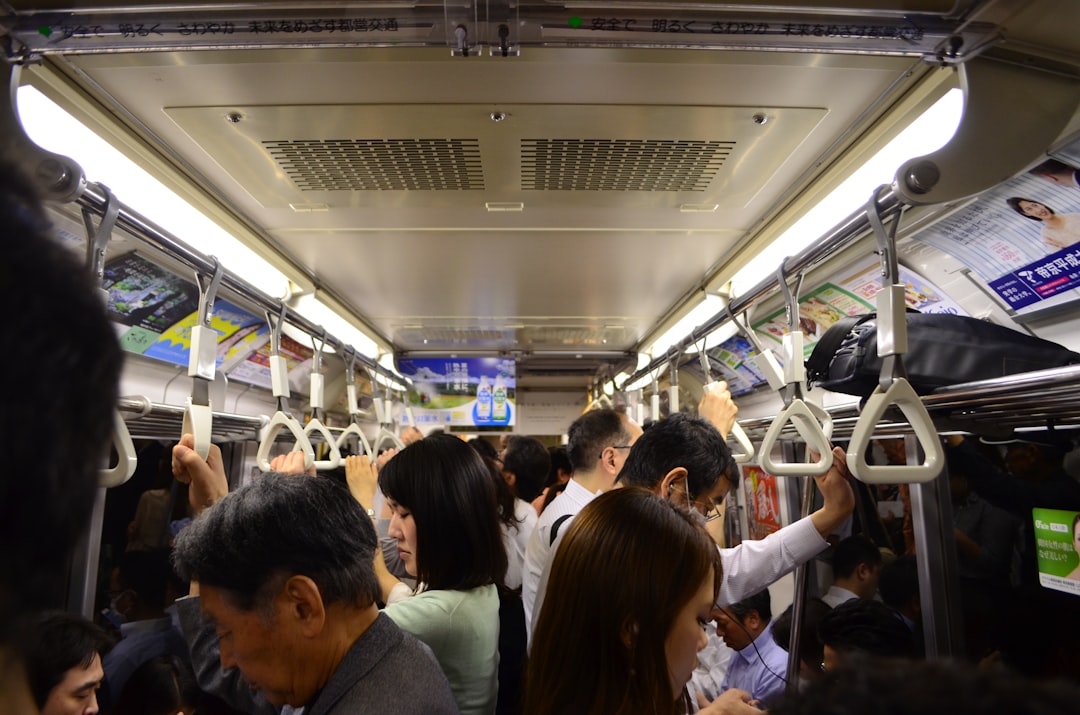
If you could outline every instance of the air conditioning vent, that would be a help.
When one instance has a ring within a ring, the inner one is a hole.
[[[294,140],[262,141],[263,145],[294,184],[302,191],[443,191],[484,190],[484,182],[478,139],[344,139],[340,140]]]
[[[523,139],[521,143],[522,189],[529,190],[605,191],[644,191],[701,192],[706,190],[735,146],[735,141],[606,139]]]

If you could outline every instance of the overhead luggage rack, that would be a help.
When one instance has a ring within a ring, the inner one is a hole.
[[[1044,429],[1050,426],[1061,429],[1080,428],[1080,365],[1025,373],[989,380],[966,383],[940,388],[933,394],[922,397],[923,404],[941,431],[961,431],[992,434],[1028,429]],[[851,404],[827,409],[833,419],[833,439],[845,439],[850,436],[859,414],[857,405]],[[897,436],[911,433],[911,427],[904,421],[886,421],[879,422],[874,433],[875,437]],[[762,436],[775,418],[769,416],[739,421],[743,428],[755,437]],[[792,428],[784,430],[783,439],[797,439],[799,434]]]
[[[184,405],[173,405],[151,402],[148,398],[141,396],[123,396],[118,401],[117,406],[133,439],[159,439],[175,441],[180,432],[186,409]],[[219,412],[212,412],[212,431],[211,440],[216,443],[255,440],[267,420],[265,416],[250,416]]]

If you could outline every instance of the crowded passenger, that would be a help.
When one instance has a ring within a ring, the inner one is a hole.
[[[573,474],[573,468],[568,455],[566,447],[561,445],[548,447],[550,468],[542,493],[531,503],[537,514],[541,514],[546,506],[560,493]]]
[[[864,536],[858,534],[843,539],[833,547],[832,561],[833,581],[829,588],[821,597],[826,604],[833,608],[852,599],[872,599],[876,595],[882,562],[881,552],[875,544]]]
[[[112,639],[104,630],[77,615],[61,612],[47,612],[38,618],[26,645],[25,664],[33,698],[42,715],[95,715],[99,712],[97,693],[103,681],[102,658],[112,645]]]
[[[165,610],[177,597],[170,587],[172,572],[168,550],[161,549],[153,551],[128,551],[121,558],[120,564],[114,571],[111,592],[111,611],[120,621],[120,640],[104,659],[105,684],[100,695],[105,711],[116,699],[132,673],[147,661],[162,655],[174,655],[186,661],[189,657],[186,643]]]
[[[385,613],[401,628],[430,646],[448,679],[458,706],[463,713],[494,713],[498,689],[500,589],[508,566],[502,539],[494,485],[488,467],[474,450],[454,436],[429,436],[403,450],[378,471],[378,484],[393,512],[388,533],[395,538],[407,572],[418,581],[415,591],[392,576],[378,557],[374,560],[381,600],[386,604]],[[370,482],[360,504],[368,507],[375,488]]]
[[[911,658],[915,656],[915,645],[913,635],[899,615],[893,609],[878,601],[857,598],[838,605],[819,619],[818,635],[823,647],[822,670],[831,671],[843,665],[868,656],[886,658]]]
[[[532,437],[515,435],[508,440],[506,448],[499,453],[503,475],[517,497],[529,504],[541,494],[551,466],[550,458],[546,447],[538,440]]]
[[[568,527],[552,564],[548,595],[540,611],[528,667],[525,704],[526,714],[571,713],[688,713],[692,706],[686,686],[694,666],[697,652],[705,645],[704,626],[710,616],[722,576],[716,545],[691,516],[643,489],[614,490],[590,501]],[[707,713],[758,712],[746,703],[749,695],[733,689],[725,699],[701,711]]]
[[[192,660],[201,688],[250,713],[286,713],[302,707],[307,715],[357,712],[458,713],[451,689],[429,647],[407,634],[376,606],[381,591],[373,566],[378,541],[370,519],[345,488],[328,478],[303,478],[268,472],[230,495],[218,448],[212,445],[207,461],[194,452],[192,435],[185,435],[174,449],[174,470],[178,479],[189,483],[192,509],[204,512],[176,538],[174,561],[180,576],[192,579],[191,596],[177,603],[183,630],[191,648]]]
[[[923,619],[918,572],[917,556],[910,554],[905,554],[882,567],[879,582],[879,590],[882,601],[896,611],[911,633],[914,640],[916,655],[924,655]],[[992,622],[983,621],[980,628],[984,630],[993,630]],[[973,654],[970,638],[968,653]]]
[[[572,423],[568,431],[569,441],[567,449],[574,472],[565,489],[549,506],[540,517],[530,539],[525,555],[522,593],[527,627],[531,627],[539,609],[534,607],[542,573],[551,560],[552,544],[564,522],[576,515],[586,505],[600,494],[612,488],[632,446],[642,430],[624,415],[608,409],[587,412]]]
[[[892,715],[924,715],[928,713],[947,713],[951,715],[1075,715],[1080,697],[1080,689],[1068,682],[1038,683],[998,669],[988,670],[953,661],[938,660],[929,662],[862,659],[829,673],[803,691],[783,697],[770,708],[770,715],[865,715],[871,713],[888,713]]]
[[[0,229],[5,258],[0,261],[0,284],[10,296],[18,296],[18,309],[9,311],[4,326],[14,338],[5,349],[11,364],[19,366],[17,379],[10,380],[5,393],[6,409],[0,409],[0,431],[13,446],[0,479],[0,711],[20,715],[37,711],[28,685],[19,638],[20,630],[34,630],[26,621],[37,608],[62,606],[69,557],[76,541],[86,530],[98,485],[98,473],[110,441],[123,356],[94,282],[75,254],[52,238],[50,225],[30,182],[14,166],[0,166]],[[48,329],[60,314],[66,317],[64,329]],[[47,449],[31,448],[45,437],[49,438]],[[33,405],[32,420],[23,407]]]
[[[642,486],[689,508],[703,522],[715,511],[727,492],[738,480],[738,474],[723,436],[734,421],[734,408],[726,391],[706,393],[699,410],[703,415],[714,415],[709,419],[674,415],[654,425],[635,443],[618,482],[631,486]],[[826,548],[825,536],[837,529],[851,514],[853,501],[842,450],[834,448],[834,468],[814,480],[824,497],[823,505],[808,517],[787,526],[759,541],[745,541],[733,548],[720,549],[725,575],[717,603],[721,606],[736,602],[764,588]]]
[[[808,598],[805,602],[799,634],[799,680],[800,684],[820,677],[823,658],[823,647],[817,632],[821,618],[832,609],[823,600],[816,598]],[[793,604],[774,619],[772,630],[773,638],[779,646],[790,654],[792,650],[792,630],[794,618]]]
[[[771,598],[768,589],[763,590],[731,605],[713,610],[717,629],[725,642],[735,653],[728,665],[726,676],[722,685],[722,692],[735,688],[749,693],[751,700],[767,706],[772,699],[784,691],[788,654],[774,640],[772,630]]]
[[[145,662],[132,673],[116,701],[115,707],[110,711],[111,715],[199,715],[203,700],[203,693],[199,688],[189,661],[174,655],[161,655]]]

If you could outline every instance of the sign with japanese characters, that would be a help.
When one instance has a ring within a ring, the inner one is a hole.
[[[1080,283],[1080,173],[1075,166],[1052,158],[1028,172],[984,193],[971,203],[916,235],[916,240],[926,243],[954,257],[972,270],[1010,308],[1020,313],[1033,311],[1049,303],[1077,297],[1075,290]]]
[[[1040,584],[1046,588],[1073,594],[1080,595],[1080,512],[1037,508],[1033,512],[1033,517]]]

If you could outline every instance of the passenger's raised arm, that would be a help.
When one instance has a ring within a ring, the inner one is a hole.
[[[852,514],[855,504],[854,494],[850,485],[851,475],[847,468],[845,451],[839,447],[833,447],[833,467],[824,475],[813,478],[823,496],[823,506],[810,515],[812,521],[819,534],[824,538],[835,531]]]
[[[189,492],[189,502],[196,516],[228,493],[228,482],[225,474],[221,451],[217,445],[211,443],[207,459],[202,459],[194,449],[194,435],[185,433],[172,449],[172,469],[174,477],[179,481],[190,485]]]
[[[720,381],[712,384],[712,389],[706,390],[698,406],[698,415],[709,421],[720,433],[726,439],[735,423],[738,407],[733,401],[726,382]]]

